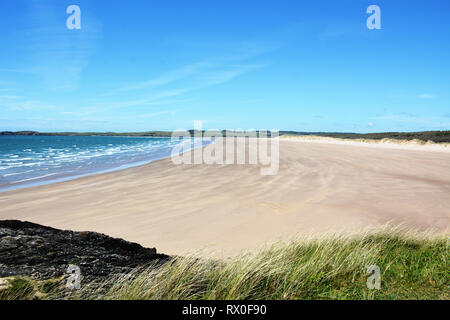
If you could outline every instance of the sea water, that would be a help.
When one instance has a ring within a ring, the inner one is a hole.
[[[171,138],[159,137],[98,136],[20,136],[0,136],[0,191],[3,191],[67,180],[91,174],[113,171],[147,163],[156,160],[170,157],[173,147],[181,141],[172,141]],[[191,147],[196,147],[193,142]]]

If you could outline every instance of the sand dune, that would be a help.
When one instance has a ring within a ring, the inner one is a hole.
[[[448,232],[450,223],[450,152],[438,152],[418,146],[414,148],[376,147],[353,143],[328,143],[297,139],[280,139],[280,169],[275,176],[262,176],[257,165],[175,165],[169,159],[130,169],[44,186],[0,193],[0,219],[21,219],[65,229],[97,231],[153,247],[166,254],[181,254],[203,249],[204,254],[229,255],[260,246],[267,242],[307,234],[320,234],[328,232],[353,231],[390,222],[416,228],[431,228],[439,232]]]

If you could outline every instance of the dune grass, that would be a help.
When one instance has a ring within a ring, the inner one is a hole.
[[[347,140],[351,140],[369,142],[376,142],[382,140],[386,142],[403,143],[410,141],[420,144],[431,143],[444,144],[448,145],[450,142],[450,130],[445,131],[432,131],[410,132],[389,132],[369,133],[363,134],[359,133],[315,132],[316,133],[310,132],[280,131],[280,136],[287,136],[320,137],[326,137]]]
[[[321,299],[449,299],[448,237],[432,237],[426,234],[407,233],[396,230],[363,233],[358,236],[334,236],[311,240],[299,240],[288,243],[279,243],[259,252],[238,257],[228,261],[216,261],[192,257],[177,257],[161,267],[136,270],[129,274],[114,277],[100,283],[92,283],[73,293],[67,298],[76,299]],[[368,289],[366,283],[368,277],[366,273],[368,265],[378,265],[381,271],[381,290]]]
[[[64,276],[53,279],[49,279],[40,281],[34,280],[28,277],[13,276],[7,278],[1,279],[0,284],[0,300],[35,300],[48,298],[52,297],[56,299],[56,295],[60,296],[65,293],[63,284]]]
[[[448,257],[449,241],[448,236],[434,236],[429,233],[407,232],[397,229],[385,228],[381,230],[374,230],[350,236],[336,235],[327,236],[317,239],[300,239],[287,243],[277,243],[258,252],[240,256],[226,261],[201,258],[196,256],[176,257],[159,267],[151,266],[134,270],[130,274],[114,276],[105,280],[82,284],[81,289],[72,291],[65,289],[63,277],[39,282],[21,277],[14,278],[6,288],[0,289],[0,299],[168,299],[307,299],[449,299],[450,290]],[[381,273],[381,286],[379,290],[367,288],[367,268],[370,264],[379,266]]]
[[[443,142],[441,141],[436,142],[432,140],[409,139],[389,138],[366,138],[357,136],[351,137],[344,136],[312,135],[292,135],[287,134],[280,136],[280,138],[287,139],[298,139],[310,141],[318,140],[331,141],[340,141],[353,142],[373,144],[382,144],[389,143],[387,144],[406,145],[433,146],[438,146],[443,147],[450,148],[450,143],[446,141]]]

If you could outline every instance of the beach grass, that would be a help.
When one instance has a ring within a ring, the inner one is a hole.
[[[277,243],[260,251],[226,260],[218,260],[201,258],[194,255],[185,257],[175,257],[160,267],[153,266],[137,269],[128,274],[114,276],[105,280],[82,284],[81,289],[70,291],[52,290],[37,295],[32,292],[33,288],[42,288],[43,284],[31,286],[21,280],[11,292],[15,295],[9,297],[0,293],[0,298],[30,298],[51,299],[63,297],[69,299],[118,299],[122,300],[161,299],[192,299],[197,300],[220,299],[252,300],[257,299],[439,299],[448,300],[450,291],[448,257],[449,241],[447,236],[433,236],[429,233],[407,232],[395,229],[362,232],[358,235],[333,235],[315,239],[300,239],[286,243]],[[380,269],[381,289],[370,289],[367,285],[368,274],[367,267],[376,264]],[[21,288],[27,292],[21,294]]]
[[[317,137],[326,138],[332,138],[341,140],[365,142],[374,143],[379,142],[406,143],[411,142],[417,144],[450,144],[450,130],[445,131],[432,131],[410,132],[394,132],[364,133],[354,133],[312,132],[280,131],[280,136],[288,137],[319,138]]]
[[[449,299],[448,237],[434,237],[427,234],[394,230],[383,230],[352,236],[329,236],[318,239],[301,239],[287,243],[277,243],[259,252],[241,256],[225,261],[203,259],[195,256],[174,258],[162,267],[137,270],[127,275],[117,276],[100,283],[91,284],[72,294],[70,298],[79,299],[263,299]],[[380,267],[381,285],[380,290],[367,288],[367,268],[372,264]]]

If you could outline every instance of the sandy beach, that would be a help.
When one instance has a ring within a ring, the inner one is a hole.
[[[432,229],[438,233],[447,233],[450,225],[450,148],[428,148],[424,146],[396,147],[392,145],[355,143],[338,143],[330,140],[286,139],[280,138],[280,167],[277,175],[269,176],[260,175],[260,167],[253,165],[175,165],[168,159],[121,171],[90,176],[54,184],[0,193],[0,219],[16,219],[30,221],[63,229],[96,231],[142,244],[168,254],[182,254],[202,251],[205,255],[228,256],[259,247],[269,242],[304,235],[319,235],[332,232],[350,232],[391,223],[413,228]]]

